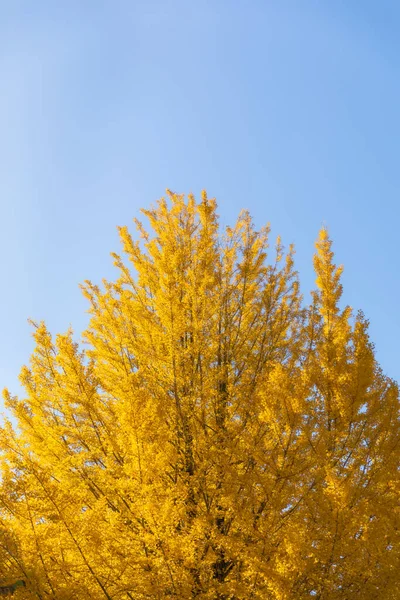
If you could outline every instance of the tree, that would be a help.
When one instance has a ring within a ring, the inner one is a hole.
[[[169,203],[163,199],[153,209],[143,211],[153,230],[152,237],[138,220],[139,241],[134,241],[125,227],[120,229],[124,251],[132,266],[113,253],[119,275],[115,282],[104,281],[103,289],[87,281],[82,288],[90,303],[91,322],[84,336],[86,350],[80,350],[70,331],[53,339],[43,323],[35,326],[36,347],[29,366],[20,372],[27,398],[19,399],[5,391],[5,399],[19,427],[6,423],[1,432],[2,464],[1,517],[9,541],[3,544],[5,560],[28,586],[15,592],[22,598],[135,600],[170,598],[206,600],[400,598],[395,578],[399,567],[399,398],[397,385],[382,373],[375,359],[364,316],[341,306],[341,268],[335,266],[327,230],[320,231],[314,263],[318,283],[310,306],[303,305],[291,247],[286,255],[278,238],[272,262],[267,260],[269,228],[256,231],[248,213],[243,211],[234,227],[219,231],[215,202],[203,194],[201,202],[169,192]]]

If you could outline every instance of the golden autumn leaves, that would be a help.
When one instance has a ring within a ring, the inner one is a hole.
[[[365,318],[341,307],[341,269],[335,266],[328,232],[321,231],[314,261],[318,284],[309,307],[303,304],[291,248],[286,255],[279,240],[271,259],[268,255],[269,228],[256,231],[247,212],[241,213],[235,226],[220,233],[215,202],[203,194],[201,202],[171,193],[151,210],[143,211],[150,222],[152,234],[136,221],[140,239],[134,241],[126,228],[119,229],[127,261],[113,254],[119,275],[115,282],[104,282],[103,289],[87,281],[83,289],[90,303],[91,323],[84,335],[85,350],[80,349],[69,332],[53,340],[43,323],[35,328],[36,347],[29,366],[20,372],[26,399],[4,395],[18,426],[7,422],[1,430],[2,470],[0,509],[2,533],[0,551],[5,583],[23,579],[27,586],[14,592],[19,598],[94,599],[196,598],[200,600],[398,598],[396,575],[399,564],[399,400],[397,386],[380,372],[369,340]]]

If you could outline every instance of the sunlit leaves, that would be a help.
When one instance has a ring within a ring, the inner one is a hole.
[[[203,193],[201,201],[171,193],[143,215],[150,221],[150,232],[137,219],[138,240],[124,227],[119,229],[124,255],[112,254],[119,276],[101,287],[87,281],[82,289],[90,304],[91,321],[81,350],[70,331],[53,339],[44,324],[33,325],[36,345],[30,364],[20,372],[27,397],[20,399],[4,394],[18,426],[5,423],[0,433],[2,470],[0,558],[6,580],[23,579],[28,586],[15,592],[22,598],[87,599],[197,598],[201,600],[399,598],[395,583],[399,562],[399,403],[397,386],[382,374],[375,360],[365,318],[342,306],[341,267],[336,267],[328,232],[320,231],[314,263],[318,283],[309,307],[301,297],[292,248],[286,253],[279,238],[271,251],[268,226],[257,231],[248,213],[243,210],[234,226],[220,233],[215,201]]]

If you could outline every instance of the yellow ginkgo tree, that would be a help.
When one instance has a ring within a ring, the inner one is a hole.
[[[152,209],[142,211],[150,222],[151,233],[137,220],[138,237],[134,240],[126,228],[119,229],[125,257],[113,254],[118,273],[115,282],[104,281],[101,288],[87,280],[82,289],[90,304],[91,321],[80,348],[70,332],[53,338],[43,323],[34,325],[35,351],[20,377],[27,394],[22,399],[3,393],[17,427],[7,421],[1,429],[0,554],[5,579],[25,582],[15,590],[15,598],[67,600],[158,600],[170,598],[207,600],[400,599],[397,581],[400,564],[399,457],[399,398],[397,385],[380,371],[369,339],[366,318],[341,305],[341,268],[335,266],[327,230],[320,231],[314,263],[318,283],[309,307],[302,300],[291,247],[286,254],[279,239],[269,257],[269,228],[256,231],[248,212],[242,212],[234,226],[220,232],[215,201],[203,193],[201,201],[170,193]]]

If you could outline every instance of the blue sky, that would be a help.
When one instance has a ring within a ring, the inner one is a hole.
[[[33,348],[27,317],[45,319],[53,333],[66,330],[70,324],[78,334],[87,325],[86,304],[77,285],[87,278],[97,282],[115,276],[109,251],[120,251],[115,226],[129,224],[138,211],[163,195],[165,188],[198,194],[203,187],[218,200],[222,223],[232,222],[240,209],[248,207],[258,225],[270,221],[274,235],[281,233],[284,243],[296,243],[298,267],[306,293],[313,284],[312,258],[314,241],[321,225],[327,225],[334,240],[337,261],[344,264],[344,302],[362,309],[371,322],[370,331],[384,372],[399,380],[400,321],[399,312],[398,240],[400,161],[400,4],[396,2],[250,0],[170,1],[73,1],[65,2],[4,0],[0,4],[0,276],[2,291],[0,298],[0,385],[19,393],[18,373]]]

